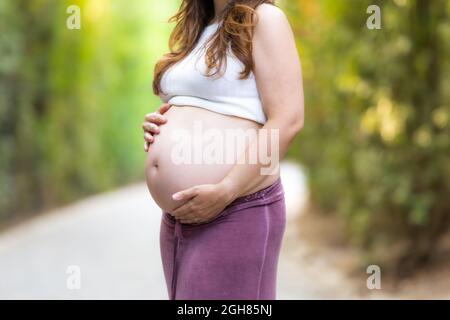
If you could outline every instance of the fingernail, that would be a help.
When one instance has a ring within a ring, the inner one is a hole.
[[[172,198],[174,199],[172,200],[181,200],[181,194],[177,193],[173,194]]]

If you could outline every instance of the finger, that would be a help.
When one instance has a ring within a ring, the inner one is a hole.
[[[145,116],[145,121],[157,124],[163,124],[167,122],[167,118],[162,115],[158,113],[150,113]]]
[[[172,195],[173,200],[179,201],[180,200],[187,200],[192,198],[196,196],[198,191],[198,187],[196,186],[191,188],[190,188],[176,193]]]
[[[179,221],[182,223],[195,224],[202,223],[204,219],[205,218],[203,218],[199,216],[194,213],[187,215],[177,219]]]
[[[161,105],[158,111],[158,113],[162,114],[161,115],[167,112],[171,107],[171,105],[167,103],[163,103],[165,104]]]
[[[145,132],[144,135],[144,140],[150,144],[154,142],[154,138],[153,135],[147,132]]]
[[[200,220],[204,219],[203,217],[199,216],[198,212],[193,209],[192,207],[187,207],[189,208],[183,209],[184,210],[178,212],[174,215],[175,219],[180,220]]]
[[[181,223],[186,224],[195,225],[203,223],[203,221],[194,218],[194,219],[179,220]]]
[[[149,148],[149,144],[146,140],[144,143],[144,151],[147,152],[148,152]]]
[[[149,122],[144,122],[142,125],[143,130],[153,134],[159,134],[160,132],[159,128],[156,124]]]
[[[194,213],[192,209],[192,203],[190,202],[185,203],[185,204],[178,208],[173,211],[172,212],[172,216],[173,216],[177,219],[187,219],[192,218],[194,217]]]

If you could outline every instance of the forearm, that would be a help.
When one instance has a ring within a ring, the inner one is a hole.
[[[239,160],[221,182],[232,198],[233,199],[237,198],[246,194],[262,183],[266,179],[268,175],[279,174],[279,161],[284,158],[292,141],[301,128],[296,121],[291,124],[283,123],[282,119],[269,119],[263,127],[259,131],[258,137],[251,142],[246,150]],[[249,161],[255,154],[257,159],[256,163]]]

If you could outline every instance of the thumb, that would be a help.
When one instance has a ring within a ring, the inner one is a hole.
[[[193,188],[186,189],[182,191],[176,193],[172,195],[173,200],[178,200],[176,201],[188,199],[195,197],[197,194],[198,188],[196,187],[191,187]]]
[[[167,103],[166,103],[162,105],[161,105],[158,111],[161,115],[162,115],[168,111],[171,107],[171,105]]]

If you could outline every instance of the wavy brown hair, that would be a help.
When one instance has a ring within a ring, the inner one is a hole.
[[[243,63],[244,67],[240,74],[240,79],[244,79],[249,76],[254,66],[252,55],[252,43],[253,31],[257,18],[255,10],[261,4],[266,3],[275,5],[275,0],[230,0],[218,17],[221,25],[211,39],[205,54],[205,61],[207,68],[206,76],[214,76],[221,72],[226,65],[227,48],[230,47],[234,55]],[[182,0],[179,11],[168,21],[177,23],[170,37],[169,44],[170,52],[164,55],[157,63],[155,67],[153,86],[153,91],[157,95],[162,92],[160,84],[164,73],[174,64],[183,59],[193,50],[203,30],[213,19],[215,15],[213,0]]]

